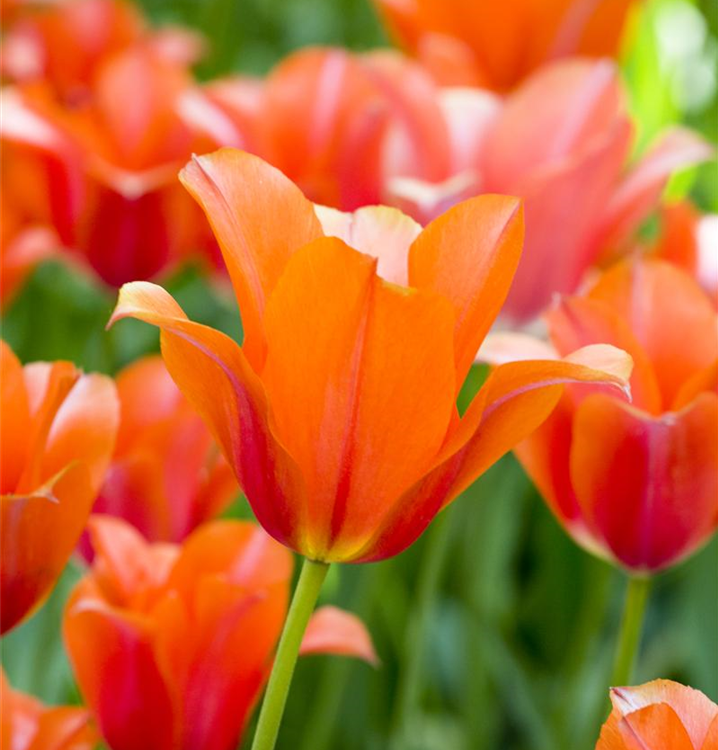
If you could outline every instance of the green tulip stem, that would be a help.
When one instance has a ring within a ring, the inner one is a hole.
[[[251,750],[274,750],[301,643],[308,623],[317,601],[321,587],[329,569],[329,564],[305,559],[289,610],[264,698]]]
[[[611,685],[615,687],[631,685],[639,646],[648,597],[650,582],[648,578],[633,577],[629,579],[624,607],[623,615],[612,675]]]

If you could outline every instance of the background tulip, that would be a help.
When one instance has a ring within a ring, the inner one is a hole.
[[[135,530],[121,520],[96,515],[89,524],[96,556],[93,567],[72,593],[64,618],[65,640],[80,688],[94,714],[104,738],[111,750],[231,750],[235,748],[270,670],[273,654],[286,611],[292,567],[291,555],[256,526],[247,522],[219,521],[204,524],[181,545],[147,544]],[[367,631],[349,614],[331,609],[318,611],[307,635],[307,653],[325,652],[354,655],[373,663],[375,657]]]
[[[498,5],[488,0],[375,0],[389,27],[400,43],[414,53],[443,85],[476,85],[501,91],[512,88],[539,66],[563,57],[579,55],[590,57],[617,56],[629,9],[636,4],[633,0],[600,0],[589,5],[577,0],[561,0],[549,3],[536,0],[511,0]]]
[[[2,670],[0,670],[0,703],[2,710],[0,733],[0,746],[6,750],[95,750],[99,738],[91,722],[90,712],[78,706],[66,706],[48,707],[33,697],[14,690],[10,687]]]
[[[716,392],[716,361],[718,354],[715,311],[705,294],[690,277],[663,261],[625,261],[602,275],[584,297],[563,300],[547,317],[551,338],[559,353],[600,340],[622,346],[633,355],[632,403],[606,393],[574,389],[566,393],[550,418],[516,450],[517,455],[563,525],[579,543],[637,573],[654,572],[682,560],[708,539],[718,524],[718,396]]]
[[[117,430],[118,408],[115,388],[110,378],[99,375],[83,375],[70,362],[35,363],[22,367],[8,346],[2,341],[2,452],[2,504],[0,596],[0,632],[6,632],[30,614],[47,596],[67,561],[81,533],[109,462]]]
[[[612,712],[601,731],[596,750],[632,750],[639,747],[666,748],[673,750],[714,750],[718,745],[718,707],[701,692],[669,680],[656,680],[637,687],[616,687],[611,690]]]
[[[92,512],[117,516],[131,523],[150,541],[181,541],[199,524],[219,514],[238,492],[234,476],[201,420],[183,397],[169,376],[160,357],[146,357],[134,362],[118,374],[116,382],[120,406],[120,424],[113,457]],[[86,556],[92,554],[86,539],[82,548]]]

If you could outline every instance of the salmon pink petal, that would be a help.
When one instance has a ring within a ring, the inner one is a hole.
[[[615,687],[611,689],[611,699],[614,709],[621,717],[651,705],[663,703],[672,708],[688,730],[693,744],[697,747],[701,746],[713,720],[718,716],[718,707],[699,690],[668,680],[659,679],[634,687]]]
[[[718,396],[705,392],[682,411],[653,417],[606,395],[594,394],[582,402],[574,418],[570,464],[571,480],[588,525],[625,567],[638,572],[654,571],[676,562],[697,548],[715,530],[718,519],[718,468],[714,459],[718,448]]]
[[[718,713],[713,719],[710,725],[702,746],[700,750],[718,750]]]
[[[352,213],[342,212],[332,208],[316,205],[315,210],[320,221],[325,235],[339,238],[351,247],[378,259],[377,272],[383,279],[402,286],[408,286],[408,258],[410,246],[422,230],[420,225],[397,209],[384,206],[368,206],[360,208]]]
[[[619,263],[602,275],[588,294],[589,298],[600,301],[608,305],[625,320],[652,363],[666,408],[672,403],[683,383],[697,371],[709,367],[718,356],[718,331],[716,327],[716,313],[707,296],[693,279],[682,271],[665,262],[645,259]],[[670,305],[664,304],[667,299],[672,300]]]
[[[134,317],[160,327],[163,356],[168,370],[180,389],[200,414],[224,452],[262,525],[276,538],[285,543],[294,538],[296,527],[294,506],[290,507],[287,498],[302,498],[304,492],[302,481],[293,462],[284,449],[272,438],[267,425],[267,407],[263,387],[240,347],[229,337],[211,328],[189,321],[182,310],[167,292],[160,287],[143,281],[123,286],[111,323],[125,317]]]
[[[72,666],[83,696],[97,718],[103,737],[114,750],[171,750],[176,747],[173,735],[173,710],[167,687],[157,665],[153,649],[154,632],[148,620],[140,616],[112,609],[99,602],[77,598],[70,601],[64,620],[64,638]]]
[[[309,621],[300,649],[300,654],[304,655],[325,653],[359,658],[374,666],[378,665],[378,658],[374,649],[369,633],[360,619],[354,615],[332,606],[325,606],[318,608]]]
[[[669,177],[676,171],[711,159],[715,154],[713,147],[698,135],[684,128],[672,128],[655,143],[626,176],[607,204],[602,222],[602,246],[608,248],[618,246],[632,235],[657,204]]]
[[[455,328],[454,345],[456,368],[456,392],[460,388],[480,345],[499,312],[508,292],[520,257],[523,241],[523,215],[520,202],[515,198],[487,195],[474,198],[457,205],[429,224],[414,242],[409,252],[409,282],[411,286],[441,294],[451,302],[455,313]]]
[[[308,533],[299,550],[312,558],[340,560],[376,530],[388,504],[421,475],[440,447],[454,409],[453,318],[451,307],[442,297],[424,290],[409,290],[386,283],[375,275],[376,260],[349,248],[337,238],[324,238],[302,249],[292,258],[267,307],[265,318],[268,352],[263,378],[272,407],[273,431],[301,467],[307,483],[308,504],[302,528]]]
[[[222,149],[214,153],[194,158],[180,173],[180,180],[206,213],[220,246],[235,292],[242,316],[247,356],[256,367],[261,367],[264,356],[264,344],[261,325],[267,298],[278,281],[291,254],[298,248],[323,235],[312,205],[283,174],[255,156],[234,149]]]
[[[618,119],[601,138],[594,138],[587,147],[574,156],[561,160],[549,167],[525,174],[526,180],[505,190],[522,196],[525,200],[526,241],[523,256],[506,302],[505,311],[518,321],[529,320],[547,307],[555,293],[570,293],[574,291],[586,272],[596,261],[602,248],[596,233],[596,217],[610,196],[627,154],[630,138],[630,125],[626,119]]]
[[[475,359],[475,363],[485,363],[493,365],[499,365],[517,361],[536,360],[552,360],[560,358],[559,354],[549,342],[526,333],[514,331],[498,331],[493,333],[489,333],[482,344]]]

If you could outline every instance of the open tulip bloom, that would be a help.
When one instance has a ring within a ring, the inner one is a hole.
[[[130,316],[160,326],[163,357],[172,377],[210,426],[261,524],[274,538],[307,557],[289,615],[254,745],[272,748],[291,673],[301,636],[329,562],[370,562],[398,554],[416,539],[441,509],[548,415],[560,396],[563,383],[580,381],[624,387],[632,363],[623,350],[600,345],[582,349],[561,360],[511,363],[496,368],[462,417],[455,401],[477,350],[502,305],[520,256],[523,234],[520,202],[512,197],[482,196],[456,206],[424,229],[396,210],[370,206],[350,215],[312,205],[286,177],[256,157],[233,149],[194,158],[180,178],[207,214],[223,254],[242,315],[245,341],[241,347],[223,333],[191,321],[165,290],[146,281],[124,285],[111,322]]]
[[[637,687],[615,687],[611,691],[612,712],[603,727],[595,750],[637,750],[645,748],[659,750],[718,750],[718,706],[698,690],[667,680],[656,680]]]

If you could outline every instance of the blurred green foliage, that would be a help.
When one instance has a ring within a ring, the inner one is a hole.
[[[415,676],[410,687],[416,699],[408,714],[405,750],[591,750],[606,710],[606,689],[625,586],[623,575],[581,551],[561,530],[513,458],[508,455],[454,503],[418,543],[394,560],[375,565],[334,567],[321,598],[362,615],[371,631],[382,663],[377,670],[349,660],[316,656],[302,660],[297,671],[279,744],[281,750],[385,750],[397,728],[397,688],[409,668]],[[339,44],[360,50],[387,42],[369,0],[144,0],[153,19],[190,24],[202,30],[210,39],[210,54],[198,73],[205,78],[238,70],[261,74],[291,49],[308,44]],[[637,24],[633,44],[628,45],[624,66],[641,149],[664,126],[683,121],[715,142],[718,136],[718,99],[716,95],[718,4],[710,0],[697,4],[682,0],[650,0]],[[23,360],[69,358],[86,368],[111,373],[143,353],[157,349],[156,330],[128,320],[106,334],[104,328],[115,294],[55,261],[39,268],[5,317],[2,333]],[[718,700],[718,542],[714,541],[690,561],[655,579],[636,681],[665,677],[691,684]],[[58,636],[62,605],[79,572],[72,563],[48,603],[30,621],[5,639],[3,661],[13,684],[51,702],[79,700]],[[242,337],[235,305],[227,293],[210,287],[196,268],[179,271],[166,285],[191,317]],[[702,207],[718,209],[718,172],[713,164],[672,186],[674,193],[690,191]],[[427,617],[419,622],[419,602],[428,600]],[[407,667],[418,647],[419,662]],[[246,506],[236,506],[233,513],[246,514]],[[436,575],[433,591],[425,577]],[[472,388],[482,378],[475,370]]]

